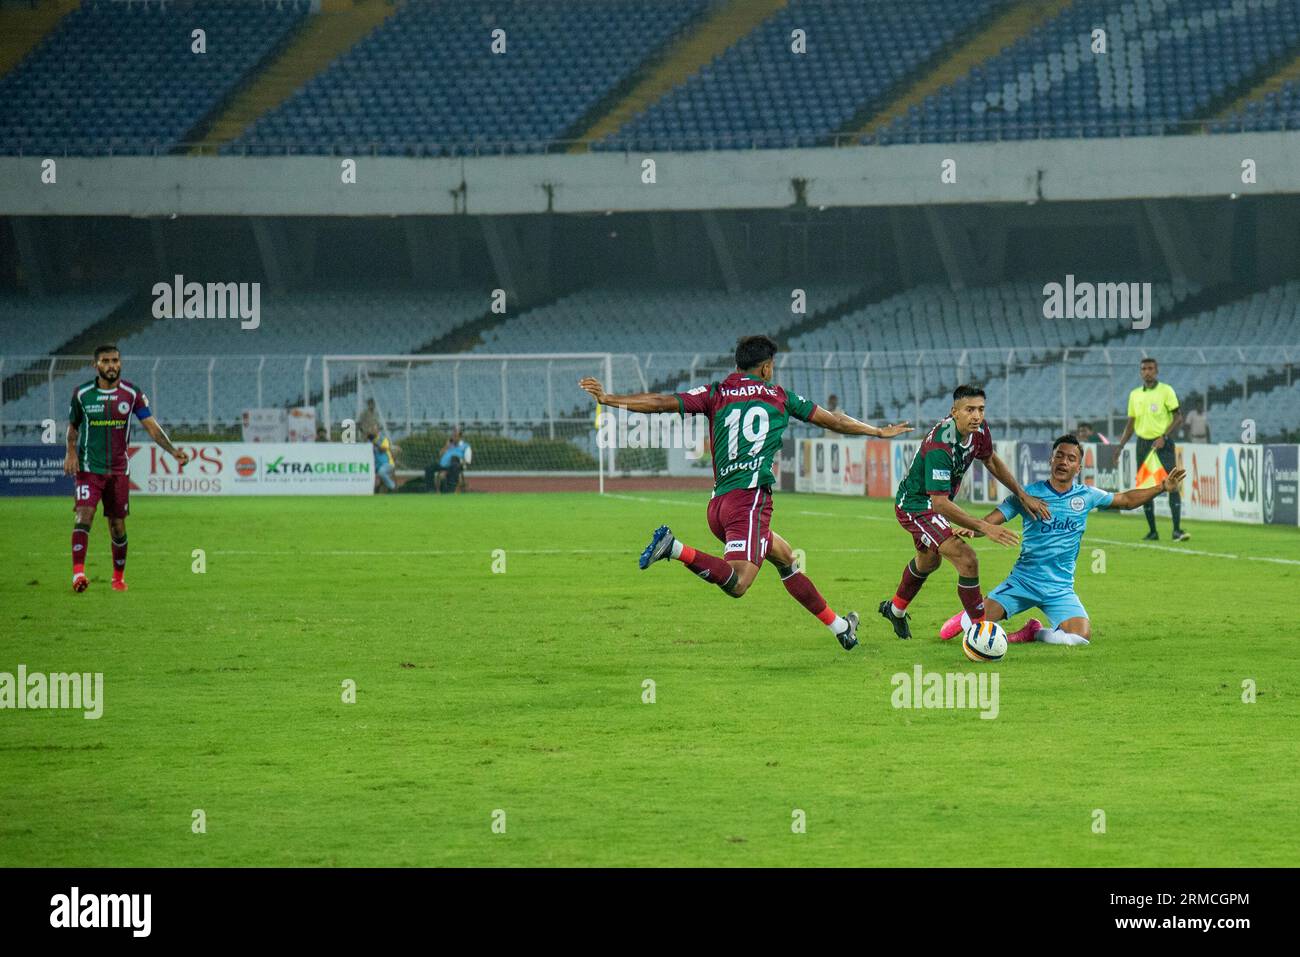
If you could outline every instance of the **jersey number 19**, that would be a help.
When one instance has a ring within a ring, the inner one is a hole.
[[[763,447],[769,431],[770,422],[767,410],[763,405],[754,405],[745,410],[737,408],[730,412],[723,421],[728,430],[728,458],[735,461],[739,454],[739,442],[742,432],[746,441],[753,443],[747,457],[757,456]]]

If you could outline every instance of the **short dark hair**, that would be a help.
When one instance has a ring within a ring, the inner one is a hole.
[[[1095,431],[1090,423],[1085,421],[1081,421],[1076,423],[1076,430],[1084,428]]]
[[[121,352],[115,344],[103,344],[96,347],[94,351],[94,360],[97,361],[100,355],[109,352]]]
[[[1148,363],[1158,366],[1157,360],[1151,357],[1145,357],[1140,361],[1140,365]]]
[[[970,398],[974,397],[987,398],[984,390],[976,386],[968,384],[964,384],[958,386],[953,393],[953,398],[954,402],[964,398]]]
[[[774,357],[779,350],[777,343],[771,338],[765,335],[755,335],[738,338],[735,352],[736,367],[741,370],[749,370]]]
[[[1063,444],[1073,444],[1078,448],[1080,456],[1082,456],[1082,448],[1081,444],[1075,436],[1071,434],[1063,434],[1055,439],[1052,445],[1052,452],[1054,453],[1057,447]]]

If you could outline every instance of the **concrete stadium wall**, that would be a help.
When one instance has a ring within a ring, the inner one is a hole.
[[[178,215],[428,215],[781,208],[793,206],[909,206],[927,204],[1016,203],[1300,193],[1300,132],[1089,140],[1064,139],[1002,143],[675,153],[616,153],[428,159],[356,157],[355,183],[343,183],[343,157],[0,157],[0,216],[103,215],[147,217]],[[945,159],[955,161],[955,182],[941,181]],[[1243,183],[1243,162],[1254,161],[1255,183]],[[654,183],[643,182],[643,162],[654,159]]]

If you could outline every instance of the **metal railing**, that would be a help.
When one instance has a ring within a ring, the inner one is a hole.
[[[440,356],[329,357],[329,377],[321,355],[256,355],[126,356],[122,376],[145,389],[162,422],[212,432],[237,428],[244,408],[334,405],[335,420],[378,396],[386,425],[398,431],[453,425],[558,438],[589,430],[593,411],[575,381],[580,374],[603,376],[607,388],[623,391],[665,391],[720,380],[733,371],[732,357],[722,351],[693,353],[601,354],[588,363],[575,356],[460,354]],[[908,419],[919,426],[944,413],[955,384],[974,381],[988,391],[988,415],[1008,439],[1043,428],[1068,430],[1083,419],[1114,432],[1123,428],[1127,395],[1138,383],[1138,364],[1149,347],[1035,347],[853,352],[790,352],[777,355],[776,382],[821,404],[834,394],[848,413],[875,421]],[[1186,406],[1208,411],[1281,387],[1289,389],[1300,374],[1300,344],[1281,346],[1157,347],[1161,378],[1174,386]],[[95,375],[88,356],[0,356],[0,439],[30,434],[48,420],[64,423],[73,388]],[[1296,422],[1283,425],[1300,430],[1300,412]]]
[[[175,142],[147,138],[114,143],[110,140],[92,141],[88,149],[43,144],[28,148],[20,143],[6,144],[5,155],[70,156],[164,156],[168,155],[305,156],[389,156],[439,158],[481,156],[556,154],[595,151],[629,154],[655,151],[757,150],[876,145],[994,142],[1060,138],[1123,138],[1255,132],[1288,132],[1300,129],[1300,116],[1281,113],[1267,117],[1238,114],[1221,119],[1172,120],[1132,119],[982,124],[948,127],[888,127],[865,135],[861,131],[798,134],[782,131],[658,135],[630,134],[604,139],[481,138],[446,141],[423,138],[371,139],[364,136],[332,139],[256,141],[251,143]]]
[[[130,354],[124,357],[122,377],[144,389],[153,407],[159,409],[161,418],[168,423],[213,432],[238,424],[243,408],[311,405],[319,388],[319,355],[218,355],[162,356]],[[0,356],[0,437],[39,429],[47,419],[65,423],[74,387],[95,377],[91,356]]]

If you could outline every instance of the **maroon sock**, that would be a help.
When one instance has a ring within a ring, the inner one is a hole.
[[[978,578],[969,578],[960,575],[957,588],[958,594],[965,610],[973,623],[984,619],[984,602]]]
[[[778,566],[784,586],[789,594],[815,616],[819,616],[827,609],[828,605],[826,601],[811,581],[804,573],[796,571],[788,566]]]
[[[733,568],[724,560],[687,546],[683,546],[682,552],[679,558],[692,572],[704,579],[720,586],[726,583],[733,574]]]
[[[898,589],[892,603],[901,611],[904,610],[919,591],[927,579],[929,573],[921,574],[912,559],[905,567]]]
[[[125,534],[120,541],[115,539],[111,539],[111,549],[114,569],[113,571],[114,577],[120,578],[124,575],[127,553],[127,539]]]
[[[72,534],[71,546],[72,550],[72,561],[74,574],[83,572],[88,548],[88,538],[89,526],[76,525]]]

